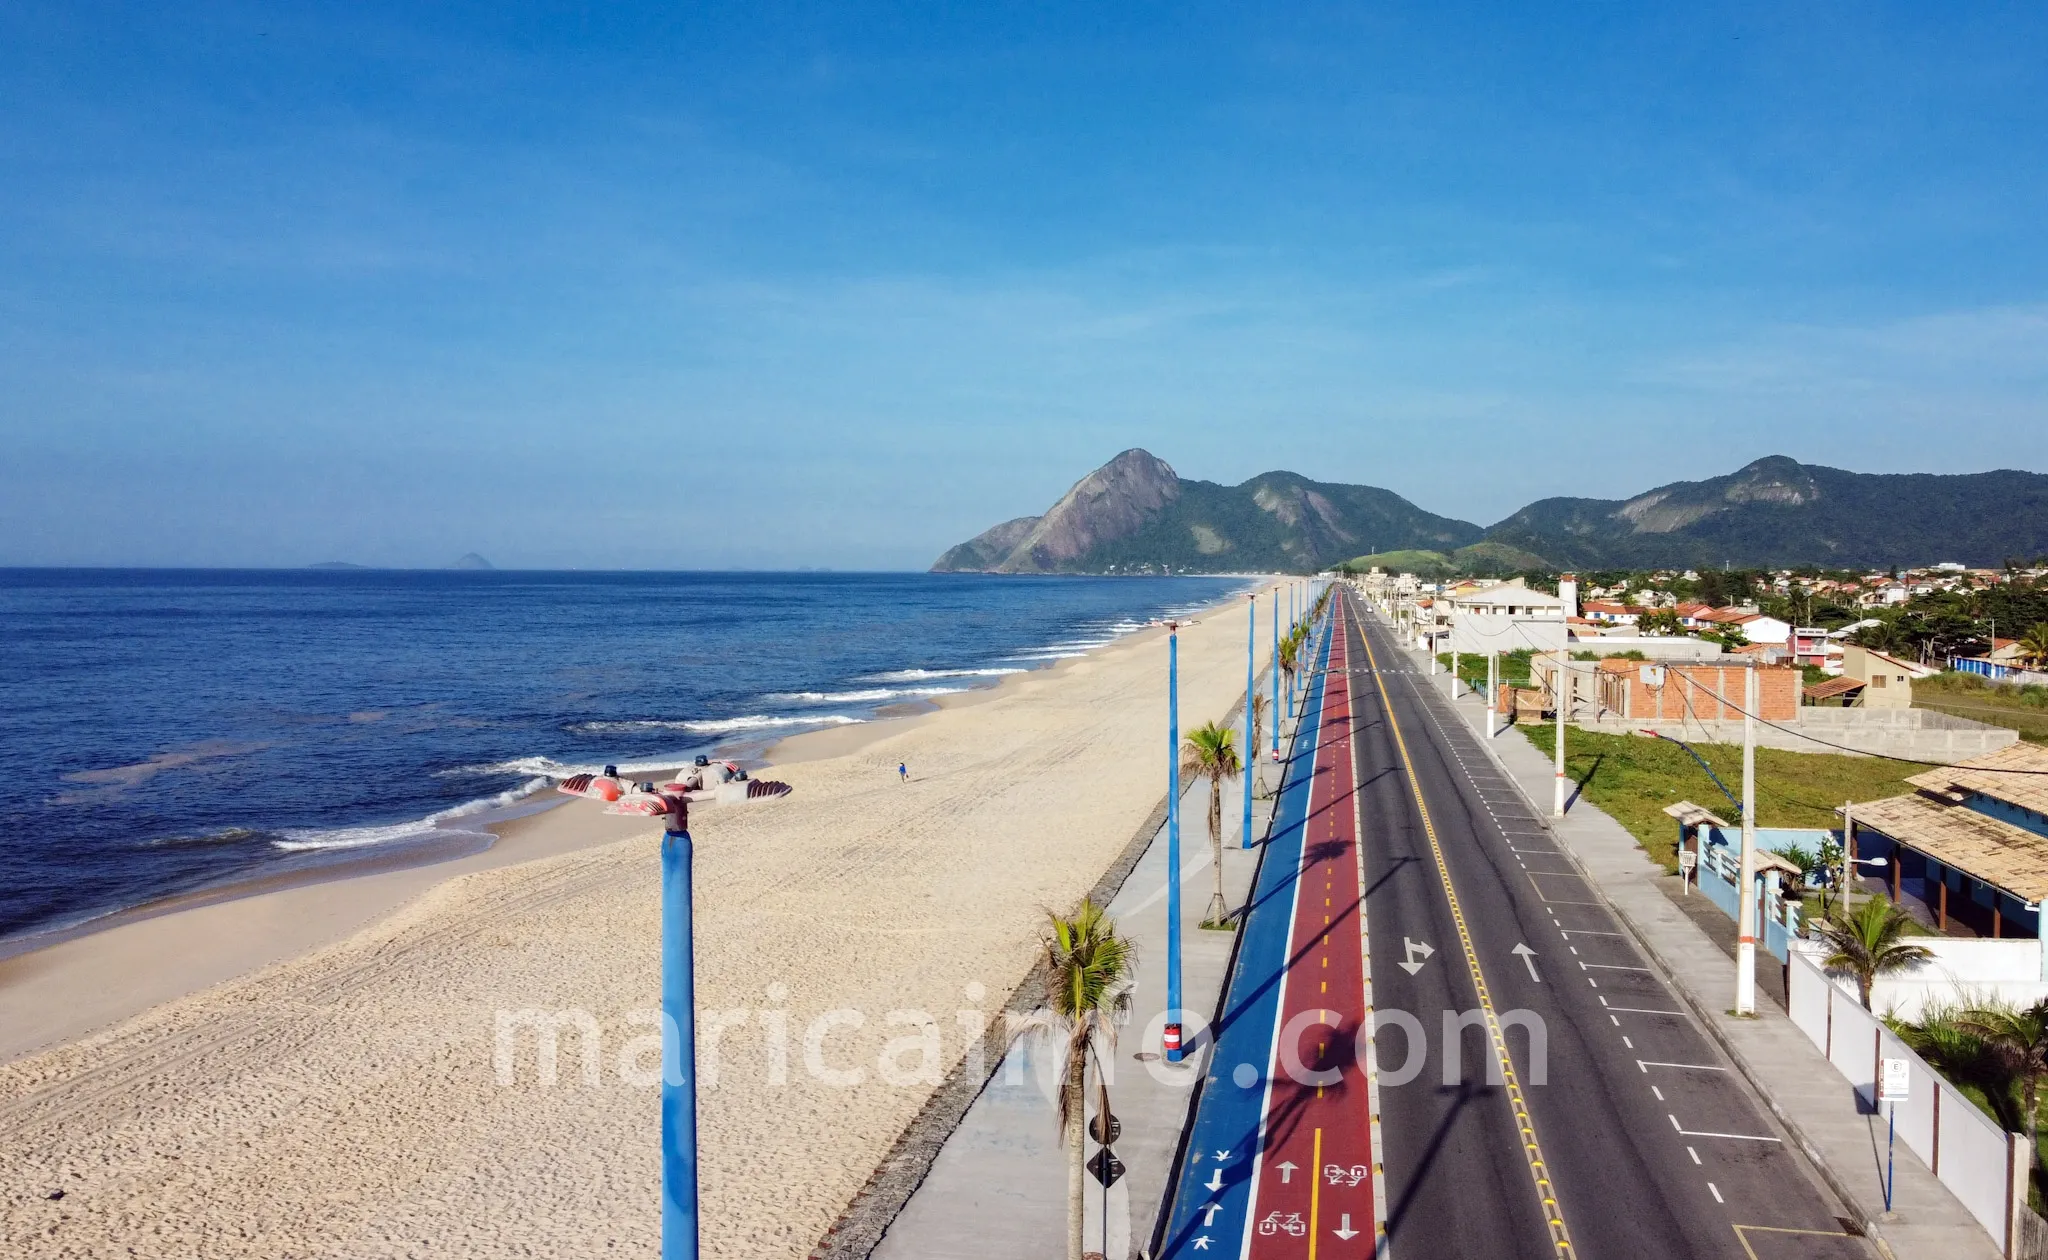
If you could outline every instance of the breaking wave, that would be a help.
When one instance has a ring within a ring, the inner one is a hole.
[[[964,687],[931,686],[920,687],[877,688],[835,692],[812,691],[773,693],[762,697],[769,702],[791,704],[870,703],[899,699],[960,693],[969,689]]]
[[[1019,667],[994,667],[950,669],[933,669],[915,668],[883,672],[864,676],[864,680],[878,682],[904,682],[943,678],[997,677],[1029,672]]]
[[[439,811],[415,821],[393,824],[322,829],[285,829],[270,843],[277,849],[289,852],[359,848],[425,836],[469,835],[488,837],[488,833],[449,824],[513,804],[535,791],[548,786],[548,779],[536,777],[515,788]]]
[[[723,719],[590,721],[571,725],[566,729],[579,734],[610,734],[657,730],[672,730],[708,734],[802,726],[861,724],[868,719],[842,714],[817,714],[813,715],[749,715]]]

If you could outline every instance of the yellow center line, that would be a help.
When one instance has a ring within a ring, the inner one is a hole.
[[[1555,1252],[1561,1257],[1575,1254],[1519,1082],[1462,909],[1410,755],[1368,637],[1360,633],[1386,713],[1387,724],[1394,737],[1436,865],[1508,1093],[1522,1140],[1524,1156],[1531,1172]]]
[[[1314,1130],[1308,1253],[1309,1260],[1314,1260],[1317,1254],[1319,1230],[1319,1196],[1322,1162],[1321,1158],[1322,1130],[1318,1128]]]

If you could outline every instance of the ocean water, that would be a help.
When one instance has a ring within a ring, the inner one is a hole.
[[[1154,620],[1208,604],[1248,585],[1219,578],[1000,578],[969,575],[266,571],[0,570],[0,799],[0,938],[79,923],[180,892],[371,857],[406,858],[489,842],[479,829],[554,777],[611,763],[651,771],[715,749],[746,755],[785,733],[860,722],[1080,653]]]

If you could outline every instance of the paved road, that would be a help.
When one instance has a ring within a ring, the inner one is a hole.
[[[1168,1217],[1161,1255],[1178,1257],[1364,1257],[1373,1254],[1377,1200],[1370,1083],[1356,1065],[1354,1053],[1370,1007],[1360,903],[1347,644],[1326,630],[1315,658],[1320,666],[1292,752],[1274,830],[1265,847]]]
[[[1501,1257],[1866,1257],[1868,1245],[1843,1233],[1832,1198],[1590,888],[1491,758],[1357,601],[1346,598],[1367,917],[1374,976],[1388,1244],[1394,1255]],[[1409,1054],[1397,1012],[1406,1012],[1427,1051],[1404,1082]],[[1449,1072],[1446,1016],[1471,1015]]]

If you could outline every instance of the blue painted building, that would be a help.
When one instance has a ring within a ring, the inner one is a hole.
[[[1888,858],[1883,891],[1898,903],[1917,903],[1921,916],[1944,934],[1963,937],[2038,938],[2041,934],[2043,901],[2048,898],[2048,748],[2020,742],[1988,755],[1912,776],[1913,794],[1851,805],[1847,809],[1857,856]],[[2048,947],[2043,947],[2043,979],[2048,979]]]

